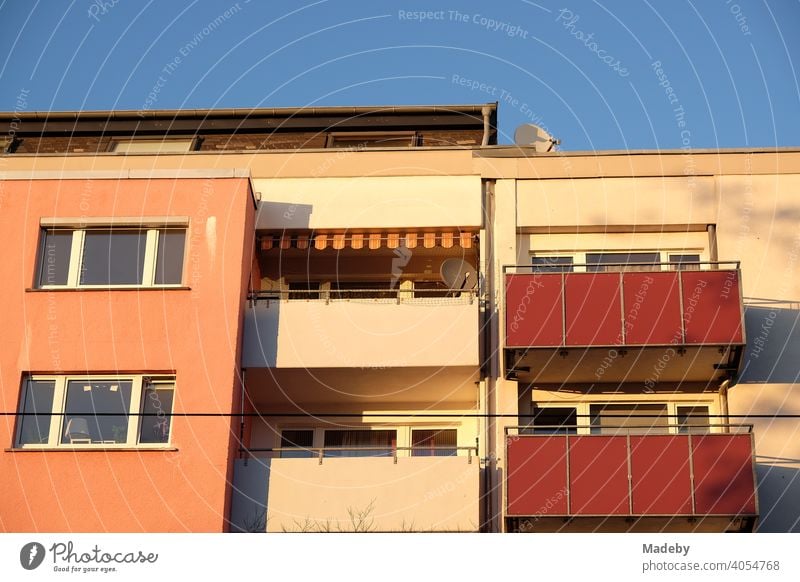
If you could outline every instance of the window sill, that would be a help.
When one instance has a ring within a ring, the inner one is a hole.
[[[105,292],[114,291],[191,291],[192,288],[187,286],[88,286],[84,287],[56,287],[34,288],[26,288],[25,292],[37,293],[38,292],[93,292],[101,291]]]
[[[112,451],[121,452],[174,452],[180,450],[175,447],[152,447],[136,446],[114,447],[92,446],[78,446],[69,447],[39,447],[7,448],[3,451],[7,453],[25,453],[78,452],[108,452]]]

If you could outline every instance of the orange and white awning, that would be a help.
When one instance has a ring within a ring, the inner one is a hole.
[[[457,246],[466,249],[471,249],[475,243],[476,233],[463,231],[455,232],[440,231],[434,232],[407,231],[397,232],[337,233],[296,233],[268,234],[260,236],[260,248],[264,251],[275,249],[285,250],[293,249],[308,250],[306,249],[324,250],[330,247],[335,250],[340,250],[345,248],[374,250],[382,248],[394,249],[402,246],[409,249],[420,248],[450,248]]]

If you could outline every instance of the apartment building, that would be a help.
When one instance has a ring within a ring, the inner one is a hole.
[[[798,531],[799,452],[794,387],[798,379],[798,285],[800,149],[540,153],[527,144],[498,145],[496,104],[441,106],[4,114],[0,162],[0,220],[4,232],[1,289],[5,305],[0,372],[3,407],[0,528],[9,531]]]

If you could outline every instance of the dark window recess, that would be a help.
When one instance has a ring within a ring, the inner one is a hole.
[[[313,439],[314,431],[309,429],[286,429],[281,432],[280,458],[309,458],[316,455],[311,449],[313,445]]]
[[[337,281],[331,283],[331,290],[330,297],[333,299],[359,299],[382,298],[396,298],[399,290],[396,286],[393,289],[389,280],[378,282],[347,282]]]
[[[22,412],[26,414],[20,417],[19,436],[18,441],[20,445],[39,444],[47,444],[51,422],[54,417],[51,415],[53,404],[55,382],[51,380],[27,380]]]
[[[329,457],[377,457],[392,456],[396,447],[396,430],[367,430],[357,429],[355,430],[326,430],[324,440],[324,456]]]
[[[576,434],[577,430],[577,410],[573,407],[548,407],[546,408],[534,407],[533,416],[533,434]]]
[[[535,273],[548,273],[573,272],[573,257],[551,256],[540,256],[538,257],[532,257],[532,271]]]
[[[320,282],[306,281],[300,281],[296,282],[291,282],[288,284],[289,290],[288,299],[293,300],[315,300],[320,299]]]
[[[692,271],[700,270],[700,254],[671,254],[669,257],[670,265],[673,270],[694,270]]]
[[[112,231],[90,230],[85,232],[83,255],[80,277],[80,285],[138,285],[142,283],[146,240],[146,231]]]
[[[455,456],[457,453],[457,429],[440,429],[438,430],[412,430],[412,456]]]
[[[705,433],[709,432],[710,419],[709,418],[709,406],[676,406],[677,422],[679,426],[678,431],[681,433]]]
[[[155,383],[146,386],[142,394],[142,403],[139,442],[148,444],[159,443],[168,443],[170,432],[174,394],[174,385],[166,383]]]
[[[445,297],[449,296],[453,293],[443,281],[414,281],[414,297]]]
[[[159,230],[154,282],[157,285],[179,285],[182,281],[183,263],[185,243],[185,230],[175,230],[163,229]]]
[[[64,426],[61,444],[100,443],[124,443],[127,439],[132,384],[131,380],[112,380],[106,381],[75,380],[67,382],[65,402]]]
[[[73,230],[46,230],[44,234],[41,252],[40,268],[38,282],[38,286],[57,285],[67,285],[72,242]]]
[[[590,410],[592,430],[592,434],[603,434],[626,433],[639,434],[651,432],[666,433],[669,422],[666,404],[623,404],[617,405],[608,404],[604,405],[591,405]]]
[[[341,148],[358,150],[370,148],[393,147],[413,147],[417,145],[417,137],[415,133],[411,132],[390,133],[335,133],[329,134],[326,145],[329,148]]]
[[[629,253],[587,253],[586,258],[588,272],[603,272],[608,271],[612,272],[625,271],[655,271],[660,270],[660,253],[656,252],[633,252]]]

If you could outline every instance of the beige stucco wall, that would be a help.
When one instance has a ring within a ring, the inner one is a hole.
[[[243,351],[243,366],[248,367],[308,368],[346,367],[361,368],[447,366],[478,366],[478,302],[467,297],[453,298],[410,299],[400,303],[390,300],[282,301],[260,302],[246,311]]]
[[[325,458],[321,464],[317,459],[274,459],[270,461],[267,503],[267,531],[355,531],[358,518],[351,518],[351,513],[365,516],[364,529],[371,531],[477,531],[479,526],[479,464],[474,457],[471,464],[466,456],[452,457],[414,457],[382,458]]]
[[[745,315],[748,338],[748,349],[743,359],[740,381],[729,393],[730,414],[800,414],[800,195],[800,173],[768,176],[724,176],[719,179],[722,198],[718,220],[718,242],[721,254],[736,255],[742,260],[742,281],[746,307]],[[800,531],[800,423],[795,419],[754,418],[762,531]]]
[[[517,182],[517,227],[546,226],[550,228],[608,225],[674,225],[705,224],[713,222],[716,214],[717,202],[713,177],[707,176],[675,177],[599,178],[532,180],[521,180]]]
[[[635,178],[612,176],[622,169],[605,156],[600,173],[613,174],[600,178],[529,180],[516,182],[517,223],[509,210],[495,218],[498,256],[507,257],[511,242],[500,233],[522,230],[516,239],[515,260],[527,264],[531,251],[607,249],[703,248],[702,258],[708,260],[711,252],[708,235],[699,228],[709,224],[716,225],[719,259],[741,261],[748,348],[744,356],[739,381],[727,394],[730,415],[800,414],[800,293],[800,169],[796,153],[766,159],[766,154],[720,154],[717,166],[732,173],[717,173],[706,156],[696,158],[711,175],[663,178],[648,176],[659,171],[654,158],[649,165],[640,157],[632,157],[629,169],[641,175]],[[800,531],[800,428],[796,419],[734,418],[730,422],[754,424],[762,531]],[[659,230],[680,230],[681,225],[695,225],[697,233],[578,233],[615,226],[633,226]],[[498,410],[516,394],[499,379],[493,398]],[[590,173],[579,157],[570,168],[577,173]],[[542,233],[541,228],[562,228],[565,234]],[[499,191],[510,195],[507,181],[498,182]],[[542,173],[553,171],[553,160],[547,160]],[[555,400],[535,392],[535,400]],[[770,164],[785,173],[768,173]],[[609,394],[608,400],[631,398]],[[666,394],[641,399],[665,399]],[[512,171],[524,174],[519,166]]]
[[[389,216],[393,212],[389,199],[372,187],[384,176],[396,194],[404,183],[413,195],[419,183],[457,185],[463,176],[471,185],[476,176],[498,179],[495,196],[497,209],[491,218],[493,241],[481,256],[482,265],[492,265],[497,280],[491,305],[499,310],[487,352],[495,355],[492,367],[502,370],[486,381],[488,412],[513,413],[517,411],[517,383],[502,379],[503,304],[500,266],[526,258],[525,242],[533,244],[529,229],[602,230],[611,225],[677,229],[683,225],[717,224],[720,259],[741,259],[749,345],[740,382],[729,391],[731,414],[800,413],[798,390],[800,283],[800,239],[796,238],[800,221],[800,152],[617,153],[550,155],[526,157],[487,158],[468,150],[394,152],[295,152],[142,156],[6,156],[0,159],[2,171],[77,170],[249,168],[255,179],[271,185],[288,178],[294,189],[274,189],[258,188],[267,202],[292,205],[309,191],[294,186],[327,179],[359,177],[359,197],[344,193],[342,208],[321,206],[329,189],[320,189],[304,203],[318,210],[293,215],[327,228],[423,226],[431,217],[410,215],[425,205],[411,205],[392,217],[373,211],[355,221],[348,213],[360,213],[364,197],[382,201]],[[290,309],[270,322],[292,347],[283,360],[279,339],[274,351],[275,365],[315,365],[340,366],[340,360],[324,339],[308,331],[323,322],[323,338],[335,339],[359,365],[391,365],[397,350],[420,350],[418,357],[436,367],[452,360],[452,344],[433,341],[430,335],[451,324],[452,317],[424,316],[426,333],[399,333],[379,349],[388,356],[375,357],[375,334],[366,333],[355,343],[352,335],[363,333],[361,322],[388,321],[405,327],[415,322],[388,308],[368,316],[368,310],[341,308],[344,313],[311,321],[312,309],[295,318]],[[800,528],[800,438],[797,419],[761,419],[754,421],[763,530],[780,532]],[[502,481],[503,424],[515,424],[515,419],[489,422],[489,454],[500,458],[491,473],[494,486]],[[446,187],[443,199],[457,215],[475,217],[472,193],[463,200]],[[448,336],[477,344],[477,325],[464,325],[461,334]],[[245,341],[246,357],[260,361],[263,344]],[[460,224],[449,214],[438,213],[436,226]],[[499,486],[492,507],[498,512],[502,506]],[[273,224],[277,229],[286,225],[282,214]],[[414,223],[401,225],[397,216],[405,216]],[[289,479],[276,490],[290,492]],[[363,505],[364,497],[349,501]],[[438,306],[431,313],[446,313]],[[608,237],[596,243],[608,245]],[[758,339],[760,351],[752,351]]]
[[[290,229],[372,229],[415,227],[419,228],[466,227],[479,227],[481,222],[480,176],[412,176],[392,177],[368,176],[344,178],[314,178],[254,179],[254,188],[261,198],[256,228],[273,230]]]

